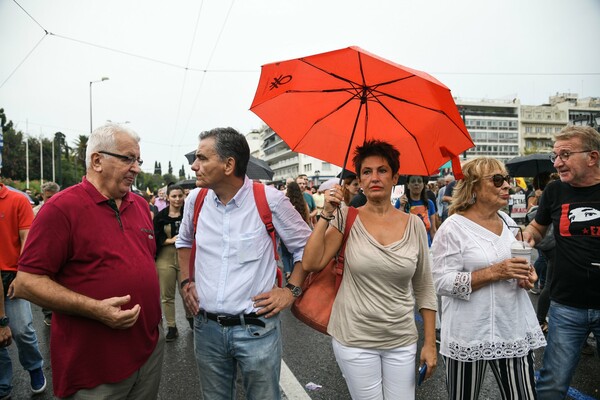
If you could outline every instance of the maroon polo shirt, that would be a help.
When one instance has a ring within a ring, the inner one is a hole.
[[[118,296],[131,295],[131,302],[121,307],[128,310],[138,303],[141,307],[140,317],[131,328],[123,330],[112,329],[96,320],[55,312],[51,328],[51,358],[54,392],[57,397],[66,397],[83,388],[91,388],[104,383],[114,383],[124,380],[143,365],[155,349],[159,335],[158,328],[161,318],[159,286],[154,260],[156,248],[152,224],[147,204],[142,197],[129,193],[123,198],[119,211],[119,217],[93,185],[84,178],[82,182],[63,191],[52,197],[39,212],[32,225],[25,248],[19,262],[19,270],[34,274],[47,275],[61,285],[76,292],[95,299],[105,299]]]

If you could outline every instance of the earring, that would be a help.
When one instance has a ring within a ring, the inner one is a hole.
[[[477,199],[476,193],[473,193],[471,199],[467,202],[471,205],[472,205],[476,203],[476,197]]]

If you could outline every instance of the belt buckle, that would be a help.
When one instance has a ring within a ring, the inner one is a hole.
[[[222,320],[226,320],[226,316],[221,315],[217,315],[216,317],[216,321],[219,325],[223,326]]]

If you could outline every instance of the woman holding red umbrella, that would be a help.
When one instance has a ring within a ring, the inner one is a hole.
[[[415,387],[415,363],[418,335],[414,319],[415,300],[424,321],[424,344],[419,358],[421,365],[427,364],[426,378],[430,377],[437,365],[437,352],[435,340],[435,315],[437,304],[432,279],[426,232],[419,217],[396,210],[390,202],[392,187],[398,181],[399,153],[391,144],[380,141],[369,141],[356,148],[353,162],[360,183],[368,202],[358,209],[358,215],[351,228],[346,244],[344,274],[333,307],[327,331],[331,336],[336,359],[344,376],[353,399],[414,399]],[[307,271],[318,271],[323,269],[341,247],[348,209],[343,203],[343,188],[338,185],[325,192],[324,208],[304,251],[303,268]]]

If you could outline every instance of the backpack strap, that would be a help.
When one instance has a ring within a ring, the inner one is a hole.
[[[336,256],[336,265],[335,269],[336,275],[336,293],[341,283],[343,274],[345,259],[345,250],[346,244],[350,231],[355,220],[358,214],[358,209],[354,207],[348,207],[348,211],[346,219],[346,223],[342,240],[342,244]]]
[[[201,188],[196,198],[194,206],[193,221],[193,243],[190,256],[188,268],[189,270],[189,281],[195,281],[195,267],[196,245],[196,234],[197,224],[199,216],[201,210],[206,196],[208,192],[208,188]]]
[[[279,260],[279,256],[277,250],[276,232],[272,220],[272,212],[269,206],[266,196],[266,188],[261,182],[253,182],[253,192],[256,204],[257,210],[263,223],[272,242],[275,261]],[[276,267],[277,286],[282,287],[283,281],[282,271]]]

